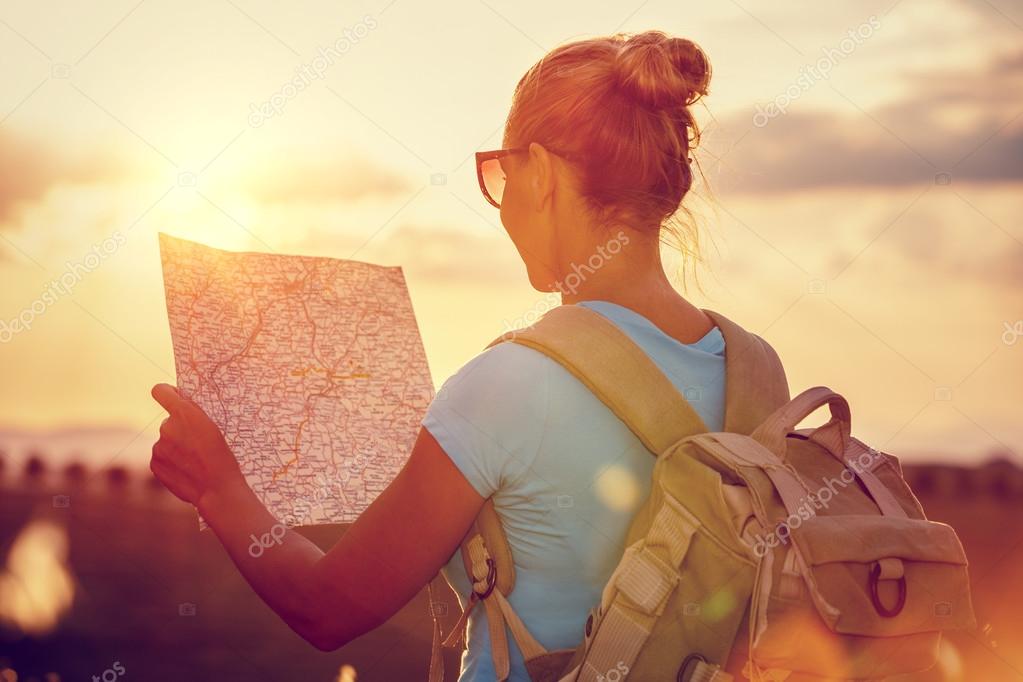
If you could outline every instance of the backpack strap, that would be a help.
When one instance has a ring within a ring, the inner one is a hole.
[[[486,347],[509,341],[528,346],[557,361],[593,392],[628,427],[655,457],[683,438],[708,431],[705,423],[662,371],[628,335],[601,314],[583,306],[565,304],[551,310],[529,327],[504,333]],[[788,386],[780,359],[768,343],[715,311],[702,309],[718,326],[725,341],[725,430],[747,434],[752,432],[765,418],[789,400]],[[443,645],[452,646],[462,641],[468,614],[478,601],[486,602],[495,668],[500,681],[508,675],[508,650],[504,633],[506,596],[514,587],[514,566],[509,546],[491,497],[487,500],[461,546],[463,562],[475,593]],[[547,653],[516,618],[511,631],[526,658]],[[443,678],[442,660],[439,671],[431,665],[430,680]],[[495,590],[502,593],[493,608],[486,601]]]
[[[709,431],[706,425],[684,397],[644,351],[616,325],[599,313],[583,306],[568,304],[550,310],[532,326],[504,333],[489,344],[488,348],[507,340],[533,348],[556,360],[585,385],[621,419],[655,456],[686,436]],[[789,402],[789,390],[783,366],[776,352],[763,338],[746,330],[722,314],[708,309],[701,309],[715,322],[725,341],[725,400],[724,431],[749,434],[777,409]]]
[[[725,339],[725,410],[723,431],[749,435],[771,414],[790,401],[790,393],[784,368],[775,350],[760,336],[746,330],[722,314],[709,309],[702,309],[717,325]]]
[[[534,349],[555,360],[569,371],[618,416],[655,456],[685,436],[707,431],[706,425],[684,397],[644,351],[616,325],[599,313],[583,306],[563,305],[551,310],[530,327],[505,333],[490,343],[488,348],[505,341],[511,341]]]

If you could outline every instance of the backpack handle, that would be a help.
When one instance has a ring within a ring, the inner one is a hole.
[[[815,386],[804,391],[774,412],[751,433],[752,437],[780,457],[785,458],[787,434],[793,431],[798,423],[821,406],[827,404],[831,412],[831,420],[816,429],[811,439],[826,447],[844,462],[844,454],[850,443],[851,435],[851,414],[848,402],[844,397],[825,386]]]

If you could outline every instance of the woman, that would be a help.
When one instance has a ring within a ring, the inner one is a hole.
[[[534,637],[549,650],[571,647],[581,641],[583,624],[619,558],[631,515],[645,496],[654,460],[634,435],[571,374],[541,353],[515,343],[502,343],[477,355],[446,382],[429,408],[406,466],[326,554],[298,533],[287,531],[273,551],[254,558],[249,554],[250,536],[262,534],[278,523],[248,487],[219,430],[197,406],[163,383],[152,394],[170,413],[153,448],[152,471],[178,497],[197,506],[253,589],[299,634],[321,650],[334,650],[386,621],[442,569],[464,605],[469,588],[457,547],[486,499],[492,496],[514,555],[517,584],[508,599]],[[587,306],[610,319],[639,344],[691,402],[710,430],[721,429],[724,405],[724,339],[710,318],[673,289],[662,265],[659,245],[693,180],[690,151],[699,136],[689,107],[707,91],[711,67],[694,43],[651,30],[629,38],[620,34],[559,46],[530,69],[517,85],[501,151],[477,155],[481,189],[496,207],[537,291],[561,293],[562,303]],[[484,609],[475,609],[470,617],[460,680],[494,680]],[[511,680],[527,680],[520,653],[511,639]],[[696,244],[672,230],[688,252],[696,253]]]

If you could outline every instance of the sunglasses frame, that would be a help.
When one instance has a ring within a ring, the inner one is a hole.
[[[496,208],[500,209],[500,203],[495,200],[490,194],[486,187],[483,175],[482,166],[485,161],[496,159],[500,159],[513,154],[521,152],[528,151],[528,146],[524,147],[507,148],[487,151],[479,151],[475,153],[477,176],[480,188],[484,196],[489,203]],[[547,149],[548,152],[569,160],[576,160],[577,157],[573,154],[562,153]]]

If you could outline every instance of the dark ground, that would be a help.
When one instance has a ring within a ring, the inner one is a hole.
[[[68,528],[76,591],[72,609],[56,630],[43,638],[20,638],[0,628],[0,671],[6,664],[19,672],[21,682],[55,671],[62,680],[89,680],[121,662],[125,680],[332,681],[342,663],[354,666],[360,682],[425,679],[432,632],[425,589],[385,625],[331,654],[319,652],[289,630],[251,591],[211,532],[198,533],[195,513],[160,488],[149,476],[121,471],[88,472],[78,469],[49,473],[38,461],[33,473],[0,470],[0,557],[4,557],[17,532],[36,514],[53,518]],[[906,466],[907,476],[932,519],[948,522],[958,530],[969,559],[979,630],[949,637],[944,672],[935,670],[914,680],[1023,681],[1023,471],[1002,460],[977,468]],[[443,629],[446,634],[457,618],[457,602],[444,582],[437,580],[435,594],[449,606]],[[322,547],[329,547],[345,530],[341,525],[303,530]],[[446,650],[448,681],[457,678],[459,652]],[[68,495],[67,506],[54,503],[54,495]]]

